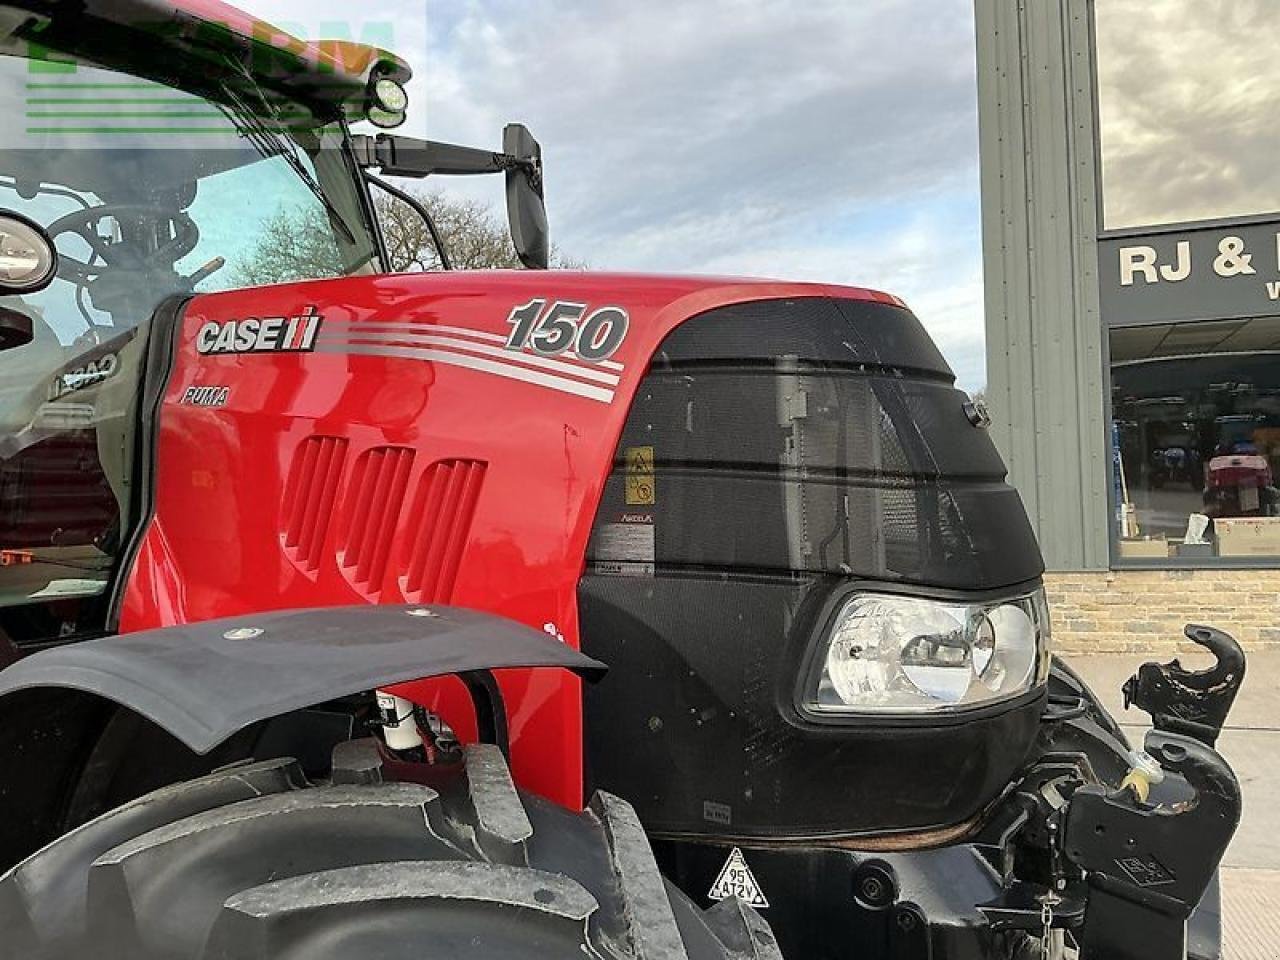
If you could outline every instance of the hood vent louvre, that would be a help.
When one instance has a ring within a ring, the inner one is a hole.
[[[285,493],[282,539],[286,555],[308,573],[314,573],[318,570],[346,458],[348,442],[345,438],[318,435],[306,438],[299,447],[294,459],[294,467]]]
[[[425,471],[420,482],[410,518],[406,568],[400,581],[406,600],[422,603],[447,603],[451,601],[463,554],[465,550],[487,467],[484,461],[454,459],[435,462]]]
[[[382,446],[367,450],[357,459],[345,499],[339,562],[349,580],[366,594],[377,594],[382,590],[391,548],[404,499],[415,454],[414,450],[406,447]]]

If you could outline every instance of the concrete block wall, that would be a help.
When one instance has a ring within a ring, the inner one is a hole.
[[[1199,649],[1182,636],[1184,623],[1201,623],[1217,627],[1235,636],[1246,649],[1280,649],[1280,570],[1199,570],[1123,570],[1100,572],[1047,573],[1044,578],[1051,609],[1055,650],[1067,653],[1150,652],[1165,654]]]

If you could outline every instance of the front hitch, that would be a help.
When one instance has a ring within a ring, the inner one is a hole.
[[[1185,960],[1189,943],[1203,949],[1209,921],[1201,909],[1216,902],[1216,871],[1241,817],[1241,793],[1235,774],[1213,748],[1245,674],[1244,654],[1232,637],[1211,627],[1188,625],[1185,635],[1214,654],[1216,665],[1204,671],[1188,671],[1177,662],[1145,664],[1123,687],[1127,707],[1135,704],[1151,713],[1155,729],[1146,736],[1146,751],[1128,752],[1123,736],[1100,710],[1091,710],[1088,690],[1068,670],[1066,690],[1080,695],[1051,700],[1044,722],[1058,732],[1044,741],[1058,753],[1044,753],[1015,794],[1022,813],[1016,832],[1014,867],[1002,895],[979,906],[993,931],[1015,930],[1038,938],[1048,956],[1065,956],[1063,929],[1068,931],[1083,960]],[[992,834],[993,849],[1003,851],[1007,845],[1003,835]],[[1115,732],[1115,741],[1104,745],[1108,729]]]
[[[1066,858],[1086,874],[1089,891],[1083,926],[1077,935],[1082,960],[1182,960],[1186,954],[1186,921],[1204,895],[1241,817],[1241,795],[1238,781],[1229,766],[1214,750],[1189,736],[1155,730],[1146,735],[1145,748],[1165,770],[1181,777],[1194,793],[1192,797],[1161,805],[1144,803],[1134,785],[1113,790],[1097,785],[1081,786],[1068,803],[1062,841]]]
[[[1245,655],[1236,640],[1224,632],[1211,627],[1189,624],[1183,630],[1188,639],[1209,650],[1215,656],[1216,664],[1206,671],[1188,671],[1176,659],[1166,664],[1146,663],[1122,686],[1125,709],[1134,704],[1151,715],[1156,730],[1189,736],[1210,747],[1214,746],[1245,675]]]

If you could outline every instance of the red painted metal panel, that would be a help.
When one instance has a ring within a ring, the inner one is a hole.
[[[198,296],[188,307],[177,340],[175,365],[160,412],[156,509],[127,586],[120,626],[124,631],[264,610],[368,602],[449,602],[506,616],[579,643],[576,588],[594,515],[632,396],[663,336],[689,316],[736,301],[807,296],[882,297],[866,290],[768,282],[522,271],[352,278]],[[571,806],[582,802],[581,707],[578,680],[550,671],[504,671],[500,679],[508,703],[515,777],[523,786]],[[506,348],[511,311],[533,299],[625,308],[630,320],[627,335],[606,364]],[[204,325],[253,318],[299,316],[311,306],[323,317],[314,352],[198,353],[196,336]],[[295,514],[303,490],[290,494],[290,473],[319,435],[341,441],[350,469],[332,493],[304,494],[337,519],[328,525]],[[475,736],[467,701],[454,683],[409,684],[399,692],[439,711],[463,737]],[[192,386],[226,386],[229,398],[222,408],[182,405],[181,395]],[[449,522],[423,547],[423,524]],[[308,564],[289,554],[304,547]]]
[[[365,451],[357,460],[350,485],[341,505],[343,530],[338,561],[345,575],[364,596],[376,600],[383,590],[393,540],[396,536],[415,453],[414,448],[399,446],[378,446]]]
[[[285,510],[286,516],[283,540],[286,554],[308,572],[313,574],[319,569],[339,485],[342,478],[348,444],[346,438],[318,435],[306,439],[301,445],[285,496]]]
[[[401,584],[402,592],[410,602],[451,604],[458,573],[487,469],[486,462],[471,460],[447,460],[435,463],[424,473],[411,517],[410,543]]]

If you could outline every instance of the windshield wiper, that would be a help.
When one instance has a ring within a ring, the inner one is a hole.
[[[284,160],[303,183],[323,206],[332,224],[340,229],[349,243],[357,245],[356,236],[334,203],[297,154],[299,147],[292,139],[269,127],[258,113],[251,109],[227,82],[221,81],[218,85],[221,92],[231,102],[231,107],[221,104],[216,104],[264,159],[279,157]],[[268,97],[251,77],[245,77],[252,86],[265,109],[271,110],[272,122],[283,123],[277,111],[272,110]]]

